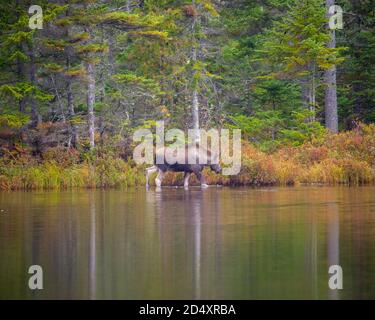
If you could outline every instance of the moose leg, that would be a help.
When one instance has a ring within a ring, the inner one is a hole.
[[[184,188],[188,188],[189,186],[189,179],[191,175],[191,173],[189,172],[185,172],[184,181]]]
[[[205,181],[204,175],[203,175],[202,171],[196,171],[195,173],[197,177],[201,184],[201,187],[205,188],[208,187],[208,186]]]
[[[158,168],[155,166],[151,167],[146,169],[146,188],[149,188],[149,179],[150,175],[158,171]]]
[[[164,176],[164,172],[163,171],[159,169],[158,174],[155,180],[155,185],[156,183],[157,188],[161,188],[162,182]]]

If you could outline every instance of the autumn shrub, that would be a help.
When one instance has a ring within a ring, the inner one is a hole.
[[[53,147],[55,148],[50,148],[43,152],[42,155],[43,160],[48,162],[49,161],[53,161],[57,162],[60,166],[64,168],[69,167],[80,162],[80,156],[79,152],[75,149],[62,147]]]
[[[144,171],[139,168],[131,166],[130,164],[121,159],[114,156],[110,154],[103,154],[98,157],[96,157],[87,162],[89,166],[91,175],[91,179],[94,179],[94,186],[103,188],[104,187],[128,187],[137,185],[145,182]]]
[[[357,185],[375,182],[375,125],[361,125],[355,130],[334,135],[328,134],[318,140],[311,140],[300,146],[286,146],[271,153],[263,152],[248,142],[242,142],[242,165],[239,175],[225,176],[212,172],[208,167],[204,171],[207,184],[228,186],[265,185],[277,185],[310,184],[336,184]],[[124,161],[110,148],[99,148],[92,151],[79,154],[77,151],[56,147],[45,150],[40,158],[34,157],[25,149],[20,147],[4,154],[0,159],[0,190],[36,189],[60,189],[84,187],[89,188],[117,188],[139,186],[145,185],[145,171],[146,165],[138,166],[131,160]],[[183,185],[183,174],[167,172],[163,181],[163,185]],[[200,181],[192,174],[190,181],[190,185],[198,185]],[[150,181],[153,186],[155,174]]]
[[[294,150],[294,154],[297,155],[296,160],[296,161],[302,165],[306,165],[307,166],[322,162],[323,160],[327,159],[327,158],[329,154],[329,150],[326,145],[320,146],[315,146],[309,143],[300,148],[299,150]]]
[[[332,158],[324,160],[320,163],[315,164],[306,170],[301,181],[307,183],[320,183],[336,185],[336,184],[357,185],[369,183],[374,181],[374,174],[373,170],[369,164],[361,160],[346,158],[348,159],[336,159]]]
[[[24,188],[29,189],[43,189],[44,185],[44,174],[43,167],[41,166],[37,166],[33,167],[25,168],[23,176],[23,184]],[[52,187],[50,184],[50,188]]]
[[[242,143],[242,164],[240,174],[230,177],[230,183],[234,185],[270,185],[276,183],[275,166],[274,162],[271,156],[264,153],[256,149],[248,143]]]
[[[60,183],[62,188],[67,189],[67,188],[90,187],[94,187],[92,182],[90,180],[90,176],[89,169],[87,165],[75,165],[70,168],[66,168],[63,170]]]
[[[346,159],[344,158],[339,161],[340,165],[343,170],[342,183],[350,185],[357,185],[369,183],[374,180],[374,174],[373,169],[367,162],[356,159],[349,159],[351,158]]]
[[[275,163],[275,178],[277,182],[277,184],[285,186],[286,185],[294,185],[299,183],[302,169],[300,165],[293,161],[289,161],[282,160],[278,161],[274,161]]]
[[[35,166],[28,167],[14,166],[8,169],[0,175],[0,188],[3,190],[13,190],[26,189],[30,190],[45,189],[61,189],[85,187],[88,188],[101,188],[128,187],[145,184],[144,172],[132,166],[120,159],[115,159],[110,162],[100,159],[94,164],[86,162],[66,168],[61,167],[54,161],[41,163]]]
[[[0,175],[0,190],[11,190],[11,187],[10,182],[8,177],[4,175]]]

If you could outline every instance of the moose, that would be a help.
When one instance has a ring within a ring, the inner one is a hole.
[[[194,173],[200,182],[201,187],[205,188],[209,186],[206,184],[204,176],[202,172],[205,167],[210,167],[211,170],[218,174],[222,173],[222,169],[217,159],[217,155],[213,155],[211,151],[199,146],[186,145],[186,146],[180,148],[185,148],[185,150],[181,150],[184,158],[183,161],[177,161],[176,163],[170,164],[166,161],[166,153],[165,149],[156,150],[154,160],[155,165],[146,169],[146,188],[149,188],[149,179],[150,175],[156,172],[158,173],[155,182],[157,188],[161,188],[162,181],[164,176],[167,171],[176,172],[184,172],[184,188],[189,188],[189,179],[192,173]],[[164,159],[164,163],[158,165],[156,160],[158,157]],[[189,147],[193,149],[192,156],[188,157],[189,151]],[[202,165],[200,159],[206,159]],[[177,152],[175,149],[174,154],[175,156]]]

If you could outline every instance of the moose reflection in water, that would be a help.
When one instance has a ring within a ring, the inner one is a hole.
[[[208,187],[202,172],[205,167],[210,167],[210,169],[218,174],[223,172],[218,160],[218,155],[213,154],[211,151],[200,146],[197,148],[191,144],[181,148],[172,150],[167,148],[155,150],[155,165],[146,169],[146,188],[149,188],[149,181],[150,175],[157,172],[158,173],[155,182],[157,188],[161,188],[163,177],[167,171],[178,172],[184,172],[184,187],[189,188],[189,179],[192,173],[196,175],[200,183],[203,188]],[[168,161],[173,157],[174,162]],[[162,161],[157,160],[162,158]]]

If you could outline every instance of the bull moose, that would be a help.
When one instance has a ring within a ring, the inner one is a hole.
[[[199,146],[197,148],[193,147],[194,151],[190,157],[188,162],[188,151],[191,146],[186,144],[185,149],[182,153],[185,157],[184,161],[178,161],[174,164],[170,164],[165,161],[166,158],[165,149],[156,150],[154,160],[154,166],[146,169],[146,188],[149,188],[149,179],[150,175],[156,172],[158,173],[155,182],[156,186],[160,189],[164,175],[167,171],[176,172],[184,172],[184,187],[188,189],[189,183],[189,179],[192,173],[196,175],[203,188],[208,187],[206,183],[202,172],[205,167],[210,167],[211,170],[218,174],[222,173],[222,169],[217,159],[217,155],[213,155],[211,151]],[[163,164],[157,164],[156,160],[158,156],[164,160]],[[202,165],[200,159],[207,159]]]

